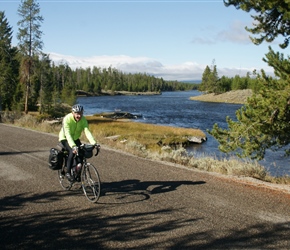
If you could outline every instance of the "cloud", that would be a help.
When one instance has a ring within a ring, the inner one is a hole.
[[[196,37],[192,39],[192,43],[196,44],[211,45],[216,43],[216,39],[207,37]]]
[[[161,77],[165,80],[175,80],[179,81],[192,80],[201,80],[206,65],[202,65],[194,62],[185,62],[181,64],[175,65],[163,65],[162,63],[155,59],[144,57],[132,57],[124,55],[110,56],[105,55],[101,56],[83,57],[78,57],[67,55],[63,55],[55,53],[49,53],[50,58],[56,65],[61,64],[66,64],[73,69],[78,68],[91,68],[95,67],[102,68],[107,68],[111,67],[121,71],[125,73],[146,73],[146,74],[161,78]],[[249,68],[218,68],[218,72],[219,76],[224,76],[232,77],[236,75],[245,76],[247,72],[251,72],[255,69]]]
[[[218,41],[229,41],[234,43],[245,44],[250,44],[252,43],[249,37],[249,33],[245,30],[245,27],[246,25],[239,21],[235,21],[234,24],[233,22],[229,28],[230,29],[223,30],[218,33],[216,37]]]
[[[249,34],[245,29],[246,24],[242,22],[238,21],[234,21],[227,29],[224,29],[219,31],[214,34],[212,28],[211,31],[211,35],[197,36],[192,39],[192,43],[199,44],[214,44],[220,42],[229,42],[241,44],[250,44],[252,43],[249,37]]]

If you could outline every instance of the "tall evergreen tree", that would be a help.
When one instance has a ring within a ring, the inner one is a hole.
[[[228,128],[221,128],[216,123],[210,132],[220,143],[219,149],[224,152],[236,151],[238,156],[245,157],[250,157],[254,159],[263,159],[267,149],[276,150],[283,147],[288,151],[287,145],[290,143],[290,104],[289,100],[290,94],[290,86],[289,82],[290,66],[289,58],[285,60],[279,53],[275,53],[271,50],[266,56],[270,64],[276,64],[276,73],[280,75],[280,79],[273,78],[268,76],[262,71],[262,75],[258,76],[258,80],[262,88],[249,99],[245,105],[236,112],[236,121],[227,117]],[[287,68],[287,73],[283,70]]]
[[[6,17],[5,18],[5,13],[0,11],[0,102],[1,108],[11,110],[13,102],[13,97],[17,85],[18,67],[18,62],[16,58],[17,53],[17,49],[14,47],[12,47],[12,28],[10,27]]]
[[[211,72],[209,80],[209,86],[210,92],[212,92],[216,94],[218,94],[219,93],[218,88],[218,82],[219,78],[218,76],[217,67],[215,63],[215,60],[213,60]]]
[[[36,0],[22,0],[20,5],[18,9],[18,13],[21,19],[17,24],[19,25],[19,31],[17,37],[19,40],[19,48],[23,56],[23,59],[21,63],[21,79],[23,83],[25,83],[26,88],[25,99],[25,107],[24,109],[25,113],[28,113],[28,105],[31,83],[32,85],[31,78],[33,71],[34,67],[33,62],[33,58],[41,53],[43,43],[41,39],[42,35],[42,31],[40,29],[43,18],[40,14],[40,7]]]
[[[207,65],[202,75],[202,79],[199,90],[202,91],[208,91],[209,89],[210,84],[210,80],[211,70],[209,66]]]

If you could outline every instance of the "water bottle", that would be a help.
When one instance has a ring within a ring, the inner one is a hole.
[[[82,165],[81,163],[78,163],[75,168],[76,173],[79,173],[81,171]]]

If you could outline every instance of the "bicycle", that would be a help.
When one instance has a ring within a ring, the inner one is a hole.
[[[66,177],[67,169],[66,165],[68,156],[68,153],[61,143],[59,145],[63,153],[63,163],[61,169],[58,170],[58,176],[60,184],[64,190],[69,190],[77,183],[81,182],[81,186],[84,194],[89,201],[95,203],[97,202],[100,196],[101,190],[101,184],[99,174],[96,168],[90,163],[86,161],[93,156],[93,149],[95,148],[97,152],[96,152],[95,156],[97,156],[100,150],[100,146],[98,144],[97,146],[89,144],[81,144],[78,150],[78,154],[74,158],[74,162],[73,166],[71,170],[71,176],[73,177],[73,181],[69,181]]]

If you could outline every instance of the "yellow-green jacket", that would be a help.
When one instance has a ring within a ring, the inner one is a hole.
[[[91,144],[96,144],[96,142],[88,127],[88,123],[85,117],[83,116],[77,123],[75,120],[72,113],[69,113],[64,117],[62,125],[62,128],[59,133],[59,141],[67,139],[69,146],[72,147],[76,146],[75,142],[74,141],[80,138],[82,132],[84,131],[87,138]]]

